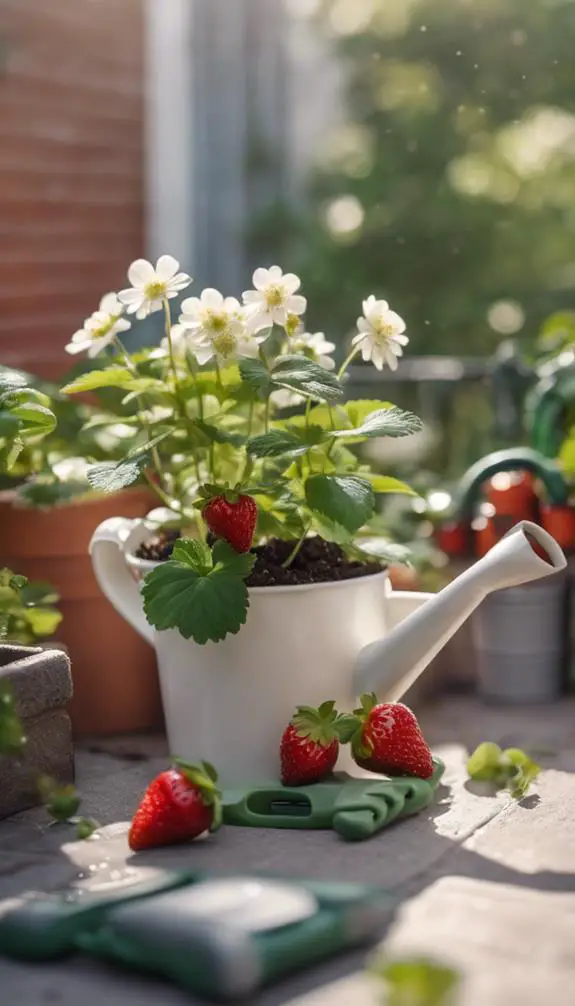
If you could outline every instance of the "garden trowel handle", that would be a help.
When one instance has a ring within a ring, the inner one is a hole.
[[[371,837],[401,814],[405,803],[404,797],[401,793],[390,788],[388,792],[380,796],[368,795],[337,810],[333,818],[333,829],[344,838],[352,841],[362,840]]]

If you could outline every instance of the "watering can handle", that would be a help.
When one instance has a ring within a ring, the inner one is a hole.
[[[93,570],[97,581],[103,593],[117,611],[149,644],[153,645],[153,631],[145,617],[139,589],[137,583],[131,573],[125,559],[123,545],[131,531],[139,521],[121,517],[107,519],[101,523],[93,534],[89,547]]]
[[[547,490],[552,503],[558,505],[566,504],[569,496],[569,490],[562,472],[554,462],[531,448],[512,448],[491,453],[471,466],[461,479],[455,502],[455,511],[460,519],[471,521],[479,489],[486,480],[501,472],[524,469],[532,472],[540,478]]]

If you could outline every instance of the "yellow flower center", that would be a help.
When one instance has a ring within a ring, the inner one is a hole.
[[[230,330],[226,328],[212,338],[212,343],[217,353],[222,357],[226,358],[234,352],[236,345],[236,341]]]
[[[166,287],[165,283],[156,280],[145,285],[144,290],[146,297],[150,300],[155,300],[160,299],[166,294]]]
[[[97,328],[91,331],[91,336],[94,341],[108,335],[111,329],[119,316],[111,316]]]
[[[226,314],[217,312],[209,309],[205,312],[204,323],[205,327],[211,330],[212,332],[217,333],[225,332],[228,325],[228,319]]]
[[[381,344],[385,344],[394,333],[394,329],[392,325],[384,320],[382,317],[373,322],[372,320],[372,325],[377,341]]]
[[[285,329],[289,337],[293,337],[300,327],[301,323],[301,319],[297,315],[289,313],[285,325]]]
[[[285,298],[285,292],[281,286],[275,285],[270,285],[265,292],[265,298],[267,306],[272,309],[282,306]]]

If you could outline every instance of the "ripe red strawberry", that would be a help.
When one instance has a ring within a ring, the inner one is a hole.
[[[332,772],[338,757],[340,740],[344,734],[349,717],[339,715],[332,700],[324,703],[317,709],[306,706],[299,706],[282,736],[280,746],[281,780],[284,785],[295,786],[317,782]]]
[[[358,725],[351,742],[352,754],[357,764],[371,771],[391,775],[411,775],[426,779],[433,774],[432,755],[413,712],[402,703],[379,703],[375,694],[361,696],[361,708],[354,711]]]
[[[149,785],[133,818],[128,839],[130,848],[135,851],[193,839],[207,830],[214,831],[221,825],[221,813],[220,794],[216,787],[217,775],[211,764],[203,763],[199,766],[189,765],[176,758],[173,768],[159,774]]]
[[[257,505],[251,496],[229,491],[224,494],[217,495],[210,499],[203,509],[203,515],[209,529],[214,535],[227,541],[237,552],[244,553],[250,550],[252,543],[257,517]]]

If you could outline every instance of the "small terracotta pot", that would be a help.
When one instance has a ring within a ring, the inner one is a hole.
[[[434,535],[437,545],[444,553],[450,557],[462,557],[471,553],[471,533],[468,523],[449,522],[437,528]]]
[[[126,732],[156,727],[163,723],[155,654],[152,648],[121,618],[101,592],[93,575],[88,546],[95,528],[106,518],[114,516],[141,518],[154,506],[154,499],[147,489],[134,489],[88,501],[42,510],[14,506],[12,492],[0,492],[0,563],[33,580],[49,581],[58,591],[61,598],[58,606],[64,616],[57,633],[57,640],[64,644],[71,658],[74,693],[69,709],[75,734],[101,734]]]
[[[487,500],[495,509],[496,514],[513,517],[515,523],[524,520],[536,520],[538,507],[538,499],[535,490],[535,480],[531,473],[526,471],[515,471],[511,472],[501,472],[491,478],[485,488],[485,495]]]
[[[541,506],[541,521],[542,525],[555,539],[564,550],[571,552],[575,549],[575,508],[567,505],[553,505],[545,504]]]

